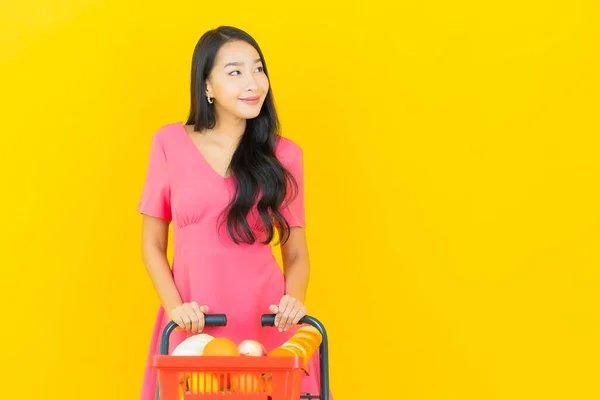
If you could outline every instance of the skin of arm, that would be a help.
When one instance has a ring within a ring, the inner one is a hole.
[[[281,246],[281,250],[285,282],[285,288],[286,294],[304,303],[308,286],[310,271],[310,264],[305,229],[301,227],[291,227],[288,241]]]
[[[174,282],[167,256],[168,235],[169,223],[163,219],[143,215],[142,242],[142,256],[144,264],[164,309],[169,313],[175,308],[182,305],[182,300]]]

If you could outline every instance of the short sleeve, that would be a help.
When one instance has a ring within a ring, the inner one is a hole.
[[[296,147],[293,155],[290,160],[285,166],[294,178],[298,189],[295,191],[293,186],[288,185],[288,198],[284,202],[282,210],[282,213],[291,227],[306,227],[305,214],[304,185],[304,171],[303,152],[300,147]],[[290,197],[294,195],[296,197]]]
[[[171,212],[170,189],[165,152],[164,147],[156,133],[152,138],[145,180],[138,208],[139,213],[163,219],[170,222],[172,218]]]

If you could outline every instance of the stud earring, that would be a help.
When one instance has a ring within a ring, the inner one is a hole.
[[[208,96],[207,95],[207,100],[209,104],[213,104],[214,101],[213,98],[212,98]]]

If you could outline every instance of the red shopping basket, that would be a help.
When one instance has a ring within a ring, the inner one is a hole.
[[[191,400],[214,399],[279,400],[317,399],[328,400],[329,388],[327,345],[327,337],[323,325],[313,317],[305,316],[298,324],[311,324],[319,330],[323,338],[320,348],[320,395],[308,394],[301,395],[301,379],[306,372],[303,367],[303,357],[290,357],[206,356],[168,356],[169,336],[178,325],[171,321],[162,333],[160,354],[153,357],[153,366],[157,371],[157,383],[156,400]],[[207,314],[205,318],[205,326],[225,326],[227,321],[224,314]],[[262,326],[274,326],[275,314],[264,314],[261,320]]]

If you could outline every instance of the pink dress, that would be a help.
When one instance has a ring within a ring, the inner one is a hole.
[[[210,308],[209,313],[222,313],[227,315],[228,323],[226,327],[207,327],[203,332],[216,336],[228,337],[237,343],[245,339],[259,340],[269,350],[282,344],[293,332],[280,333],[274,328],[260,326],[260,315],[270,313],[269,306],[277,303],[285,293],[284,277],[269,244],[237,245],[230,240],[225,229],[217,224],[217,219],[233,194],[232,177],[224,178],[209,165],[195,146],[181,122],[164,125],[152,138],[147,173],[138,211],[143,214],[164,219],[172,223],[174,250],[172,272],[175,283],[184,302],[194,301]],[[303,161],[301,148],[289,139],[281,138],[276,149],[276,154],[285,167],[295,176],[299,191],[295,200],[282,211],[291,226],[305,227],[303,177]],[[309,362],[309,376],[303,379],[302,392],[317,394],[319,390],[318,351]],[[169,321],[163,308],[160,306],[151,338],[149,356],[159,353],[160,334]],[[141,400],[155,400],[156,374],[148,358],[141,393]],[[171,336],[170,352],[190,334],[176,330]],[[254,212],[249,219],[250,226],[260,220]]]

